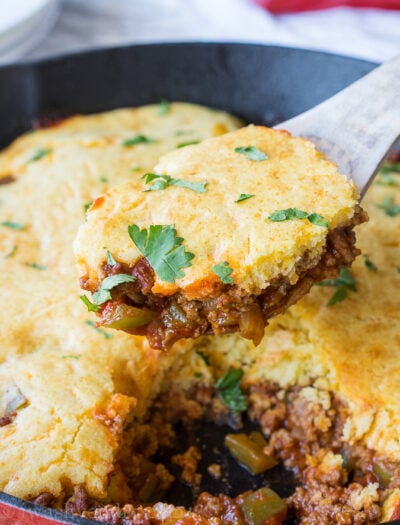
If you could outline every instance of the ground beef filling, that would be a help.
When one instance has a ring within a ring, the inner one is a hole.
[[[251,386],[247,393],[248,407],[247,414],[261,429],[268,442],[266,453],[271,453],[296,475],[298,485],[294,493],[286,499],[289,514],[287,524],[308,525],[371,525],[380,523],[382,504],[392,489],[400,488],[400,465],[389,461],[360,444],[350,445],[342,440],[343,425],[348,415],[347,407],[327,391],[321,391],[311,387],[296,387],[283,391],[276,384],[264,383]],[[225,494],[213,495],[203,491],[197,498],[191,510],[161,502],[150,504],[140,499],[136,489],[130,503],[120,505],[93,503],[79,488],[67,501],[65,509],[96,521],[118,525],[159,525],[168,523],[186,525],[195,524],[250,525],[243,514],[242,502],[247,493],[230,496]],[[216,394],[213,387],[199,384],[189,392],[171,390],[154,403],[148,424],[148,435],[143,433],[136,445],[140,447],[162,434],[164,422],[168,426],[173,421],[180,421],[188,425],[194,419],[214,417],[216,409]],[[183,462],[181,467],[193,470],[193,452],[189,449],[181,458],[188,457],[188,463]],[[130,470],[132,459],[128,454],[119,467],[123,470]],[[166,446],[167,442],[162,438],[158,446]],[[157,445],[154,441],[149,448],[154,452]],[[283,524],[283,518],[272,523],[278,525]]]
[[[145,335],[153,348],[168,349],[178,340],[184,338],[196,338],[205,334],[221,334],[237,332],[245,338],[253,340],[256,345],[261,341],[268,319],[284,311],[309,291],[312,285],[324,279],[332,279],[337,277],[340,267],[350,265],[359,252],[355,245],[354,226],[368,220],[365,212],[359,207],[350,223],[344,227],[335,228],[328,234],[325,249],[319,259],[304,256],[296,268],[299,279],[294,285],[286,278],[279,278],[270,283],[268,287],[258,295],[249,294],[235,285],[223,285],[215,295],[204,300],[190,300],[181,292],[169,297],[156,295],[151,292],[154,281],[154,272],[145,259],[140,259],[133,268],[124,267],[120,264],[103,266],[107,276],[119,273],[127,273],[136,277],[135,282],[121,285],[112,291],[112,299],[101,307],[99,324],[122,329],[132,334]],[[144,318],[138,326],[124,322],[120,314],[124,305],[138,308],[149,314],[148,319]]]

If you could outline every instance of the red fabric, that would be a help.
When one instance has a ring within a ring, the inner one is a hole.
[[[42,516],[17,507],[18,506],[9,505],[3,502],[0,502],[0,525],[61,525],[66,522],[58,521],[49,517]]]
[[[273,13],[283,13],[322,9],[340,6],[377,8],[390,9],[400,9],[400,0],[254,0],[259,4]]]

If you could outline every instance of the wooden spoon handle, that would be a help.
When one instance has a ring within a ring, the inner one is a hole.
[[[400,136],[400,55],[374,70],[329,99],[300,115],[278,125],[277,129],[286,129],[294,135],[304,136],[312,140],[327,157],[338,164],[339,170],[356,182],[362,196],[375,175],[388,152]]]

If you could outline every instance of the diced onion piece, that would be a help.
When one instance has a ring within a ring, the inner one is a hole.
[[[134,329],[147,324],[155,317],[154,313],[145,309],[141,309],[123,304],[119,304],[108,315],[103,325],[111,328],[128,332]]]
[[[286,517],[287,509],[286,503],[273,491],[267,487],[263,487],[245,497],[241,505],[244,514],[247,522],[250,525],[281,525]]]
[[[240,315],[239,320],[239,333],[243,338],[249,339],[253,341],[255,345],[258,345],[264,336],[265,324],[260,308],[257,304],[252,304],[249,308]]]
[[[243,434],[244,433],[232,434],[227,434],[225,437],[225,443],[231,454],[237,461],[248,469],[252,474],[259,474],[277,465],[277,462],[274,457],[265,454],[264,449],[267,444],[259,431],[249,435]]]

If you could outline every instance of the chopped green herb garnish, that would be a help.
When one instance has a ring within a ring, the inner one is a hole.
[[[268,216],[268,220],[275,222],[280,222],[288,220],[301,219],[307,219],[311,223],[318,226],[322,227],[327,228],[329,227],[329,223],[324,217],[317,213],[310,213],[300,210],[296,208],[290,208],[282,210],[277,210]]]
[[[20,223],[9,221],[2,221],[1,223],[0,221],[0,225],[17,231],[24,230],[26,227],[26,225],[22,223]]]
[[[84,212],[86,213],[92,204],[93,201],[89,202],[85,204],[84,203],[83,209],[84,207]]]
[[[80,356],[71,354],[67,354],[65,355],[61,355],[62,359],[76,359],[76,360],[80,358]]]
[[[47,148],[43,149],[38,149],[30,159],[28,159],[27,163],[35,162],[41,159],[51,153],[53,151],[50,149],[45,149]]]
[[[121,144],[125,147],[129,147],[140,144],[149,143],[153,143],[156,141],[155,140],[146,136],[140,134],[136,135],[136,136],[126,139]]]
[[[109,179],[106,177],[103,176],[99,178],[99,181],[103,183],[105,183],[109,182]]]
[[[337,289],[333,296],[330,299],[327,304],[329,306],[333,305],[346,299],[348,295],[346,290],[356,291],[356,281],[351,274],[348,268],[341,266],[339,276],[337,279],[331,279],[322,281],[316,285],[320,286],[332,286],[337,287]]]
[[[251,198],[255,196],[254,194],[243,194],[243,193],[239,195],[238,199],[233,202],[238,203],[239,203],[246,200]]]
[[[397,183],[393,177],[390,172],[383,171],[381,170],[378,174],[377,178],[376,179],[376,184],[386,186],[397,186]]]
[[[122,511],[121,510],[118,514],[119,519],[120,518],[123,518],[125,515],[126,514]]]
[[[233,270],[229,265],[227,261],[225,261],[213,266],[212,265],[212,270],[220,279],[224,284],[229,284],[233,283],[233,279],[230,276],[233,271]]]
[[[268,216],[269,221],[278,222],[289,220],[298,219],[304,219],[308,217],[308,213],[304,211],[299,210],[295,208],[290,208],[282,210],[277,210]]]
[[[12,257],[14,256],[16,252],[18,247],[16,246],[18,245],[14,245],[13,248],[3,257],[7,259]]]
[[[400,205],[395,204],[393,201],[393,197],[389,195],[386,195],[384,199],[382,203],[383,204],[376,204],[376,208],[377,207],[383,210],[386,215],[392,217],[396,216],[400,214]]]
[[[99,290],[93,293],[93,298],[96,304],[100,305],[113,298],[112,297],[110,291],[115,287],[121,284],[129,282],[134,282],[136,279],[136,277],[129,275],[121,273],[122,274],[116,274],[105,278],[102,282]]]
[[[103,335],[106,339],[108,339],[112,338],[112,335],[108,333],[99,327],[91,320],[88,320],[84,322],[93,328],[99,333]]]
[[[199,143],[201,141],[197,140],[193,140],[189,141],[178,143],[176,147],[178,148],[182,148],[190,145],[194,145]]]
[[[198,371],[195,371],[194,373],[194,377],[196,378],[200,378],[202,377],[202,373]]]
[[[137,225],[133,224],[128,227],[128,233],[133,242],[149,263],[161,280],[172,283],[177,279],[185,275],[182,269],[191,266],[191,261],[194,257],[194,253],[186,252],[182,243],[184,239],[177,236],[177,231],[173,225],[150,225],[149,230],[143,229],[142,231]]]
[[[374,272],[378,271],[378,269],[376,265],[370,260],[369,255],[365,254],[363,255],[364,261],[364,263],[365,267]]]
[[[244,373],[242,369],[231,369],[221,377],[214,385],[218,396],[223,403],[234,413],[240,413],[246,409],[246,399],[240,385],[242,377]]]
[[[142,171],[142,167],[140,166],[132,166],[130,169],[133,171],[137,172],[138,171]]]
[[[100,308],[99,307],[97,304],[92,303],[88,297],[84,295],[81,295],[80,298],[82,301],[86,306],[88,311],[93,312],[98,312]]]
[[[397,266],[396,268],[398,273],[400,273],[400,266]]]
[[[166,114],[170,111],[170,104],[166,99],[162,99],[158,105],[158,110],[157,108],[158,115],[162,116]]]
[[[347,290],[344,286],[339,286],[336,291],[330,299],[326,305],[331,306],[343,301],[348,297]]]
[[[308,221],[313,224],[324,228],[329,228],[329,222],[323,217],[320,214],[316,213],[312,213],[307,216]]]
[[[152,173],[146,173],[141,177],[145,180],[145,184],[153,183],[152,184],[149,189],[145,190],[146,192],[163,190],[170,186],[174,186],[189,189],[198,193],[205,193],[208,182],[206,181],[198,182],[194,182],[188,181],[181,179],[175,179],[167,175],[160,175]]]
[[[107,250],[107,264],[110,266],[115,266],[117,263],[109,250]]]
[[[236,147],[234,151],[240,154],[242,154],[246,156],[249,160],[256,161],[263,161],[268,159],[268,158],[267,154],[262,151],[258,148],[254,146],[248,146],[246,147]]]
[[[36,263],[32,263],[28,262],[24,264],[26,265],[25,266],[42,271],[45,271],[47,269],[46,266]]]

